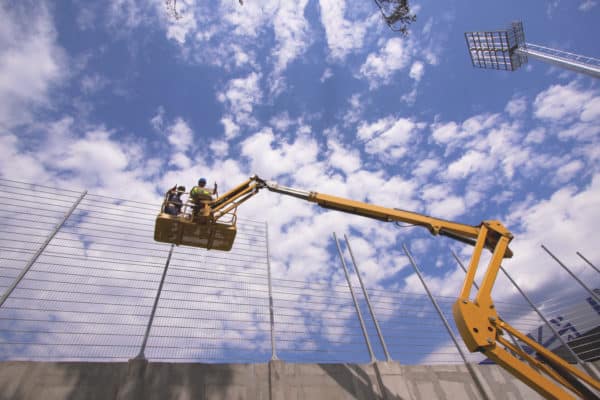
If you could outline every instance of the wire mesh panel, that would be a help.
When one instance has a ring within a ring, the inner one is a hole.
[[[328,282],[308,282],[279,278],[274,278],[273,283],[273,295],[275,307],[275,334],[278,356],[286,361],[301,362],[368,362],[370,359],[347,285]]]
[[[0,360],[127,360],[142,352],[150,360],[205,362],[264,362],[271,357],[267,230],[265,223],[248,220],[238,220],[238,234],[231,252],[222,252],[186,247],[173,247],[152,240],[154,221],[160,206],[96,195],[57,189],[0,179],[3,223],[0,227],[0,288],[3,294],[27,264],[32,260],[31,268],[0,308]],[[278,357],[289,362],[367,362],[371,360],[348,285],[333,270],[330,278],[314,281],[291,279],[278,269],[271,283],[274,308],[274,337]],[[463,363],[460,355],[431,301],[424,292],[406,292],[379,287],[367,288],[373,310],[392,358],[404,364]],[[581,359],[591,361],[600,358],[600,300],[579,287],[568,289],[568,295],[539,302],[540,311]],[[563,345],[532,307],[523,301],[495,303],[501,316],[519,330],[569,360]],[[386,359],[360,285],[351,278],[367,334],[377,359]],[[450,314],[455,298],[434,295],[452,330],[459,336]],[[584,265],[577,274],[594,288],[600,287],[600,273]],[[482,355],[469,353],[460,341],[460,345],[470,362],[488,362]],[[23,198],[38,199],[34,207],[24,205]],[[70,215],[54,236],[49,236],[66,215]],[[49,237],[48,244],[37,258],[32,258]]]
[[[564,341],[575,353],[580,360],[592,362],[600,359],[600,303],[596,298],[585,293],[580,293],[567,299],[563,298],[555,298],[549,299],[540,304],[539,308],[558,332]],[[566,351],[565,347],[547,327],[540,325],[530,333],[536,335],[536,339],[565,359],[575,363],[574,357]],[[596,294],[600,296],[600,290],[596,289]]]
[[[369,295],[376,315],[379,320],[388,349],[392,358],[405,364],[443,364],[450,363],[455,364],[463,362],[459,354],[430,300],[425,293],[393,292],[381,289],[369,289]],[[371,337],[375,337],[375,332],[370,330]],[[452,314],[446,314],[447,317]]]
[[[153,224],[160,206],[89,194],[78,205],[0,309],[0,358],[36,360],[126,360],[135,356],[140,349],[170,247],[152,240]],[[264,224],[248,221],[239,223],[240,232],[234,251],[226,253],[190,248],[177,248],[174,252],[149,342],[147,353],[150,358],[204,361],[221,361],[242,360],[240,348],[247,349],[246,360],[268,359],[265,349],[268,342],[268,328],[262,329],[262,322],[268,313],[265,237]],[[78,193],[3,181],[5,195],[12,190],[14,198],[34,195],[41,200],[35,210],[25,210],[12,197],[7,199],[3,210],[6,223],[0,228],[1,264],[4,288],[11,283],[56,224],[79,197]],[[243,325],[249,325],[255,332],[251,335],[247,334]]]
[[[81,192],[63,190],[37,185],[31,185],[0,178],[0,216],[2,220],[0,227],[0,295],[4,293],[32,257],[68,211],[80,196]]]
[[[3,306],[1,312],[9,314],[10,320],[5,328],[6,340],[2,343],[4,357],[14,359],[118,359],[125,360],[134,356],[140,343],[162,268],[169,246],[156,244],[147,238],[147,231],[151,233],[153,206],[92,195],[87,195],[53,239]]]
[[[238,234],[231,252],[219,252],[181,247],[174,251],[150,335],[146,355],[149,359],[215,362],[255,362],[268,360],[270,356],[270,337],[265,224],[247,220],[238,223]]]

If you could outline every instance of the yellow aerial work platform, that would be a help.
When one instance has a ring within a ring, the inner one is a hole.
[[[154,240],[160,242],[225,251],[231,250],[233,244],[236,236],[236,218],[235,210],[224,215],[216,222],[210,212],[209,202],[203,205],[204,212],[195,212],[193,208],[198,207],[190,203],[183,204],[180,212],[176,215],[165,212],[165,208],[168,203],[166,199],[156,220],[154,235]]]

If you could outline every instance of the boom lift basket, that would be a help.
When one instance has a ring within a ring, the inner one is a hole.
[[[226,251],[231,250],[236,234],[236,209],[235,209],[221,217],[218,221],[213,221],[210,217],[198,216],[193,215],[191,204],[187,204],[183,205],[182,212],[177,215],[172,215],[164,212],[166,201],[156,219],[154,235],[154,240],[160,242],[210,249]]]

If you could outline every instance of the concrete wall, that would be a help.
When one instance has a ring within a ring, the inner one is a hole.
[[[208,364],[152,363],[133,359],[130,363],[34,362],[0,362],[0,399],[26,400],[91,399],[115,400],[160,399],[196,400],[247,399],[267,400],[358,399],[394,400],[423,399],[539,399],[538,395],[499,367],[491,365],[472,365],[473,369],[482,383],[481,387],[477,387],[465,365],[411,366],[382,362],[371,364],[294,364],[277,361],[261,364]]]

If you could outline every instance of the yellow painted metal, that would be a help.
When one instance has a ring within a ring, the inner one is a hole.
[[[503,345],[507,350],[523,359],[537,372],[541,370],[548,375],[554,379],[555,381],[568,388],[575,393],[579,394],[576,389],[572,387],[572,386],[568,381],[549,366],[539,361],[516,346],[509,341],[505,339],[501,334],[497,338],[499,344]],[[549,383],[553,384],[552,382]]]
[[[257,192],[256,186],[257,182],[256,178],[251,178],[213,201],[205,200],[196,205],[192,202],[185,203],[177,216],[164,213],[167,202],[166,196],[155,224],[154,240],[161,242],[217,250],[227,251],[231,250],[236,236],[237,207]]]
[[[553,364],[557,365],[571,378],[584,382],[597,390],[600,390],[600,382],[572,366],[550,351],[529,338],[500,319],[494,306],[491,294],[504,255],[512,236],[502,225],[483,223],[481,229],[460,295],[453,307],[453,315],[458,329],[468,349],[472,352],[477,351],[481,352],[548,399],[574,399],[582,394],[564,377],[550,367],[539,362],[510,344],[500,336],[507,332],[533,349],[544,359],[550,360]],[[474,277],[477,270],[484,241],[483,236],[495,235],[495,247],[474,302],[469,299]],[[515,354],[525,359],[525,362],[519,359]],[[507,351],[502,347],[508,348],[511,352]]]
[[[459,299],[463,299],[468,300],[470,295],[482,252],[485,242],[487,235],[487,228],[484,224],[480,230],[478,236],[467,272],[460,295],[459,294]]]
[[[564,388],[553,382],[537,371],[525,363],[517,359],[510,353],[495,344],[487,348],[482,351],[489,359],[495,362],[547,399],[568,400],[573,400],[577,398],[565,390]]]
[[[161,242],[217,250],[227,251],[231,250],[236,234],[236,228],[235,223],[226,223],[212,222],[208,220],[203,223],[194,221],[190,218],[182,216],[177,216],[161,213],[156,219],[154,235],[154,240]]]
[[[600,381],[594,379],[579,369],[573,366],[554,353],[533,340],[516,329],[504,321],[498,321],[498,327],[511,334],[516,338],[524,343],[544,358],[549,360],[553,363],[557,365],[582,381],[586,383],[600,392]]]
[[[584,373],[502,321],[496,311],[491,294],[502,260],[513,255],[508,246],[513,237],[509,230],[498,221],[484,221],[478,226],[466,225],[403,210],[393,209],[314,192],[305,192],[268,183],[255,176],[208,204],[201,218],[183,214],[177,217],[162,213],[158,215],[155,231],[155,240],[164,242],[229,251],[235,238],[235,211],[239,205],[253,196],[262,188],[266,187],[273,191],[317,203],[322,207],[389,222],[396,221],[424,227],[434,235],[443,235],[474,245],[474,252],[458,299],[453,306],[454,319],[465,344],[471,352],[477,351],[481,352],[548,399],[572,399],[582,394],[568,381],[575,378],[600,391],[600,382]],[[553,369],[521,351],[503,338],[504,331],[511,334],[532,348],[545,359],[550,361],[568,375],[567,379]],[[474,301],[470,299],[474,280],[484,247],[493,253]],[[233,210],[233,220],[224,224],[220,218]]]
[[[309,199],[323,207],[336,210],[350,213],[385,221],[397,221],[422,226],[428,229],[431,233],[435,235],[439,234],[442,229],[453,232],[466,238],[477,238],[480,227],[462,224],[435,218],[408,211],[389,208],[319,193],[311,192]]]
[[[496,247],[493,252],[491,261],[489,263],[476,297],[476,303],[483,308],[493,308],[493,302],[491,296],[491,292],[495,283],[505,252],[509,242],[510,238],[503,236],[498,240]]]

